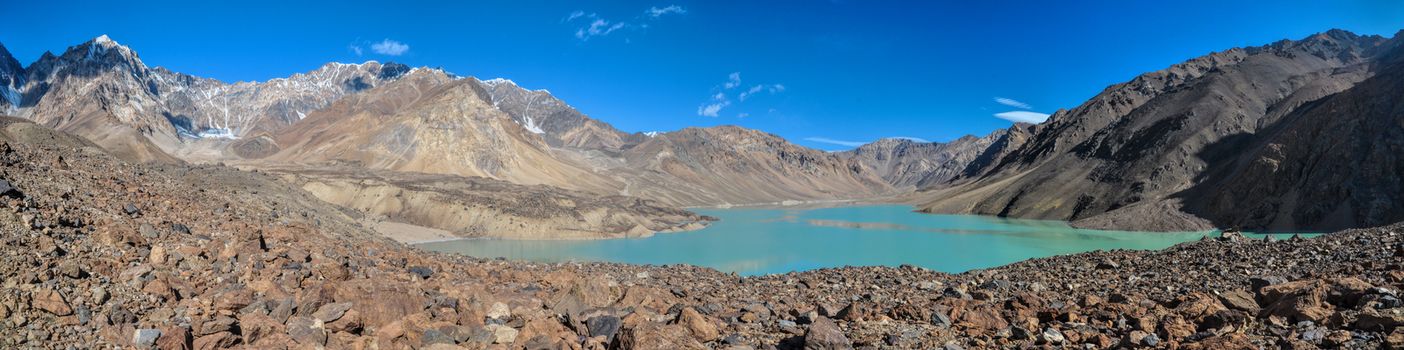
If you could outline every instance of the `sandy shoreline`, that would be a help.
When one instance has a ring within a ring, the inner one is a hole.
[[[475,239],[512,239],[514,238],[492,236],[472,237],[459,236],[445,230],[399,222],[387,221],[372,221],[368,220],[363,223],[383,236],[407,245],[414,245],[449,241]],[[646,238],[658,234],[686,232],[698,230],[708,227],[708,222],[700,221],[666,230],[654,232],[646,236],[611,238],[572,238],[550,239],[517,239],[520,240],[583,240],[637,238]]]

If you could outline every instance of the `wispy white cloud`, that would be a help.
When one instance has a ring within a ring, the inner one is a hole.
[[[721,110],[731,105],[732,101],[729,97],[730,91],[742,86],[741,72],[733,72],[727,75],[727,80],[713,88],[714,93],[708,101],[698,107],[698,115],[712,117],[716,117]],[[741,91],[735,95],[738,102],[743,102],[755,95],[759,93],[766,92],[773,94],[785,91],[786,87],[782,84],[758,84]],[[739,113],[737,118],[744,118],[751,115],[748,113]],[[773,113],[775,109],[771,108],[769,112]]]
[[[1027,110],[1033,108],[1026,103],[1016,100],[1008,98],[1000,97],[995,97],[994,101],[1000,104],[1008,106]]]
[[[1003,119],[1015,122],[1040,123],[1046,120],[1049,116],[1049,114],[1027,111],[1011,111],[1007,112],[997,113],[993,116]]]
[[[582,40],[587,40],[592,37],[608,35],[620,29],[624,28],[629,24],[622,22],[611,23],[611,22],[607,20],[597,18],[588,25],[588,26],[578,29],[575,34],[576,38]]]
[[[641,30],[649,28],[651,21],[657,21],[670,14],[687,14],[687,9],[677,5],[670,5],[660,8],[655,6],[645,10],[642,15],[635,16],[631,19],[619,20],[611,20],[594,13],[588,13],[582,10],[573,11],[566,16],[563,22],[573,22],[579,19],[584,19],[582,23],[588,23],[577,28],[574,34],[576,38],[582,41],[587,41],[594,37],[606,36],[622,30]],[[626,42],[631,41],[626,38]]]
[[[738,97],[739,101],[746,101],[750,96],[764,91],[773,94],[785,91],[785,86],[781,84],[766,85],[762,84],[753,86],[747,90],[740,93]]]
[[[392,56],[400,56],[410,49],[409,45],[390,39],[384,39],[383,41],[371,45],[371,49],[375,52],[380,54]]]
[[[741,83],[740,72],[734,72],[728,75],[728,81],[722,86],[726,89],[731,89],[739,86]]]
[[[726,107],[730,105],[730,101],[716,101],[714,102],[708,103],[698,107],[698,115],[702,116],[711,117],[718,117],[721,110]]]
[[[838,145],[842,146],[851,147],[857,147],[866,144],[866,142],[852,141],[838,140],[829,138],[821,137],[808,137],[803,140],[821,143]]]
[[[350,44],[349,46],[348,44],[348,49],[356,55],[358,56],[362,56],[363,54],[363,49],[360,45],[356,44]]]
[[[670,5],[662,8],[656,7],[652,7],[645,12],[648,16],[655,19],[665,15],[674,13],[679,14],[683,14],[687,13],[686,9],[678,5]]]
[[[700,116],[713,117],[717,117],[722,109],[730,105],[731,103],[724,92],[718,92],[712,96],[710,101],[699,106],[697,113]]]

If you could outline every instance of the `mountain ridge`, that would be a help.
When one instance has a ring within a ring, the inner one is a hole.
[[[1211,221],[1206,218],[1219,216],[1196,202],[1203,199],[1176,195],[1202,183],[1204,170],[1216,167],[1238,156],[1235,146],[1203,154],[1205,147],[1227,139],[1246,140],[1265,130],[1299,107],[1342,92],[1377,73],[1374,63],[1381,55],[1397,50],[1399,37],[1361,36],[1337,29],[1293,41],[1281,41],[1262,46],[1230,49],[1197,58],[1111,86],[1075,109],[1056,112],[1048,121],[1033,127],[1029,141],[996,161],[993,167],[976,176],[960,178],[948,189],[931,191],[921,209],[928,212],[965,213],[1071,221],[1076,225],[1093,228],[1163,230],[1199,230],[1217,227],[1242,227],[1260,229],[1327,229],[1361,226],[1319,222],[1296,222],[1292,225],[1266,224],[1262,221],[1225,220]]]

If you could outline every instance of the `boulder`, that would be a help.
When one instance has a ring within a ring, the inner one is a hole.
[[[1282,317],[1292,322],[1309,321],[1320,323],[1334,314],[1331,306],[1325,302],[1327,287],[1325,282],[1320,280],[1301,280],[1263,287],[1260,291],[1260,298],[1266,306],[1262,311],[1265,315]]]
[[[834,321],[824,317],[820,317],[810,326],[804,337],[804,350],[824,350],[853,349],[852,343]]]
[[[172,326],[170,327],[165,327],[160,330],[160,335],[156,341],[156,348],[163,350],[185,350],[192,349],[192,336],[188,329],[181,327]]]
[[[1218,298],[1221,303],[1228,308],[1243,311],[1252,314],[1256,314],[1261,310],[1259,305],[1250,292],[1243,290],[1233,290],[1225,292],[1218,293]]]
[[[201,323],[199,329],[194,335],[197,337],[222,332],[231,332],[236,330],[238,323],[234,318],[223,316],[216,316]]]
[[[325,323],[333,322],[339,319],[352,307],[352,303],[346,302],[341,302],[339,303],[333,303],[322,305],[312,316],[320,320]]]
[[[414,266],[407,269],[410,273],[417,276],[422,279],[429,279],[434,273],[434,269],[424,266]]]
[[[1176,298],[1177,304],[1175,308],[1176,312],[1197,323],[1203,320],[1204,318],[1227,309],[1218,299],[1207,294],[1199,292],[1195,292],[1187,295]]]
[[[510,308],[506,304],[499,302],[494,302],[489,308],[487,312],[483,315],[490,319],[494,319],[505,320],[511,316]]]
[[[314,318],[301,316],[295,316],[288,319],[286,326],[286,331],[289,337],[302,345],[322,346],[326,344],[327,336],[323,322]]]
[[[511,327],[505,325],[491,324],[484,327],[492,336],[492,343],[497,344],[512,344],[517,338],[519,331]]]
[[[156,329],[138,329],[133,332],[132,343],[139,348],[149,348],[155,345],[156,342],[161,335],[161,331]]]
[[[241,316],[239,320],[240,324],[241,332],[246,342],[252,344],[276,334],[282,334],[286,333],[284,325],[271,317],[263,314],[249,314]]]
[[[1391,309],[1387,310],[1367,310],[1359,314],[1354,324],[1355,328],[1363,330],[1386,332],[1392,332],[1404,324],[1404,309]]]
[[[23,194],[9,182],[0,178],[0,197],[21,198],[23,197]]]
[[[606,337],[606,343],[612,343],[622,324],[619,317],[611,315],[603,315],[588,318],[585,322],[589,337]]]
[[[691,332],[685,327],[681,325],[661,325],[650,322],[642,322],[632,327],[626,328],[619,334],[619,347],[623,349],[646,350],[699,350],[708,348],[692,337]]]
[[[208,350],[229,348],[236,344],[239,340],[239,338],[230,332],[217,332],[217,333],[205,335],[195,338],[192,344],[194,349],[201,350]]]
[[[33,307],[58,316],[64,316],[72,314],[73,311],[69,304],[59,292],[46,288],[39,290],[33,294],[31,305]]]
[[[693,307],[684,307],[674,323],[685,326],[692,334],[697,339],[703,342],[709,342],[720,338],[721,334],[716,325],[710,318],[698,312]]]
[[[1064,342],[1066,338],[1063,333],[1056,329],[1052,328],[1046,328],[1040,335],[1040,340],[1049,344],[1060,344]]]

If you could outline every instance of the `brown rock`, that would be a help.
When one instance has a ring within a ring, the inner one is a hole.
[[[334,332],[351,332],[356,333],[360,331],[363,327],[360,320],[360,313],[355,310],[347,310],[342,316],[335,320],[325,324],[325,328],[329,331]]]
[[[1175,309],[1176,312],[1197,323],[1203,320],[1204,318],[1219,312],[1228,309],[1215,298],[1207,294],[1199,292],[1195,292],[1175,299],[1179,302]]]
[[[1355,328],[1364,330],[1390,332],[1396,330],[1399,326],[1404,325],[1404,309],[1378,310],[1367,310],[1359,314],[1354,324]]]
[[[56,291],[45,288],[34,293],[31,303],[32,307],[45,311],[58,316],[64,316],[72,314],[72,310],[68,303],[62,295]]]
[[[1009,327],[1009,323],[1002,317],[994,306],[986,304],[953,308],[950,316],[954,319],[955,324],[968,330],[973,330],[978,333],[983,332],[991,332],[1003,329]]]
[[[346,302],[339,303],[332,303],[321,306],[312,316],[324,322],[331,322],[339,319],[352,307],[352,303]]]
[[[1329,302],[1340,305],[1351,306],[1363,296],[1369,293],[1375,286],[1356,277],[1342,277],[1340,278],[1334,278],[1329,280],[1330,287],[1327,298]]]
[[[286,330],[288,335],[297,342],[304,345],[326,345],[327,334],[321,321],[314,318],[301,316],[294,316],[289,319],[286,324]]]
[[[486,330],[492,334],[492,342],[495,344],[512,344],[516,339],[519,333],[519,331],[511,327],[503,325],[493,324],[485,327]]]
[[[161,297],[164,300],[174,300],[176,296],[175,292],[165,280],[164,278],[155,278],[145,284],[145,285],[142,289],[143,292]]]
[[[283,324],[274,319],[269,316],[260,314],[248,314],[240,317],[239,322],[242,333],[247,343],[254,344],[265,338],[269,337],[276,334],[285,334],[285,328]]]
[[[229,332],[221,332],[202,336],[195,339],[192,344],[194,349],[199,350],[207,350],[228,348],[234,345],[239,341],[238,337]]]
[[[858,301],[850,304],[838,313],[837,318],[843,320],[851,322],[866,320],[875,320],[878,313],[877,307],[868,302],[862,301]]]
[[[1229,308],[1246,312],[1253,314],[1257,314],[1261,308],[1251,293],[1245,290],[1233,290],[1218,294],[1219,301],[1225,306]]]
[[[231,290],[218,293],[212,299],[214,307],[218,310],[239,310],[253,303],[253,296],[251,291],[243,288]]]
[[[1324,281],[1318,280],[1302,280],[1268,286],[1261,289],[1262,299],[1267,306],[1261,311],[1267,315],[1282,317],[1292,322],[1307,320],[1319,323],[1331,316],[1334,312],[1329,304],[1325,303],[1326,286]]]
[[[819,317],[809,328],[804,337],[804,350],[822,350],[853,349],[852,343],[844,334],[837,324],[825,317]]]
[[[1162,320],[1159,325],[1158,333],[1167,340],[1178,340],[1186,338],[1192,335],[1196,332],[1196,328],[1195,324],[1189,322],[1180,316],[1169,316]]]
[[[189,330],[184,327],[166,327],[161,329],[161,334],[155,344],[157,349],[166,350],[187,350],[192,349],[192,338]]]
[[[624,329],[620,334],[618,339],[620,347],[624,349],[647,350],[668,350],[707,349],[704,345],[692,337],[690,332],[686,327],[679,325],[661,325],[649,322],[644,322],[636,326]]]
[[[1209,350],[1232,349],[1257,349],[1258,347],[1251,342],[1245,335],[1235,333],[1222,336],[1210,337],[1197,342],[1186,344],[1182,349],[1191,350]]]
[[[159,245],[151,247],[148,257],[148,262],[155,265],[164,265],[167,261],[167,253],[165,248]]]
[[[202,322],[198,330],[194,335],[197,337],[221,332],[232,332],[238,324],[236,319],[224,316],[216,316],[211,319]]]
[[[1397,350],[1404,349],[1404,330],[1397,329],[1387,336],[1385,342],[1386,347],[1391,350]]]
[[[684,307],[680,313],[675,323],[687,327],[694,337],[703,342],[709,342],[720,338],[720,332],[714,322],[707,316],[701,314],[691,307]]]

